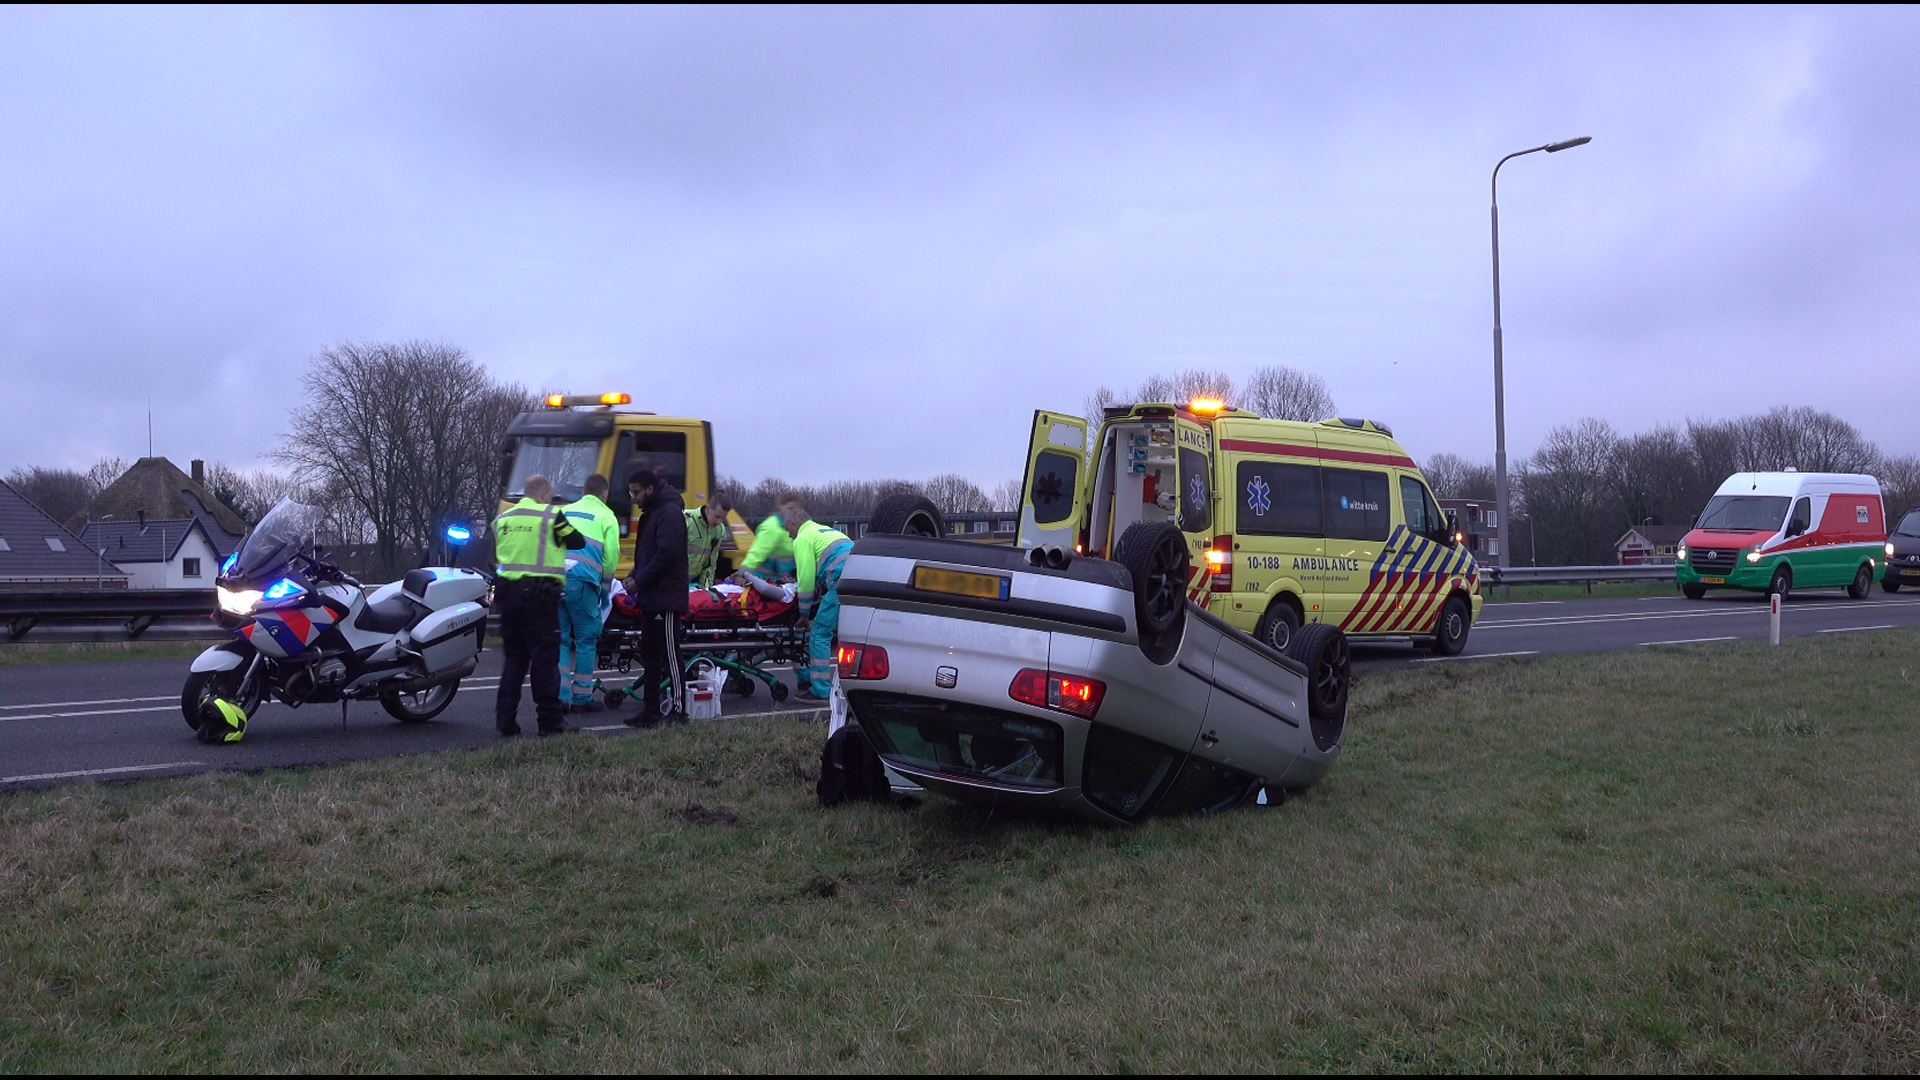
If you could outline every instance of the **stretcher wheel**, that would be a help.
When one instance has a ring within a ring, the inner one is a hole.
[[[776,682],[770,686],[770,695],[773,701],[777,703],[785,701],[789,697],[790,692],[784,683]]]
[[[604,706],[610,710],[619,708],[627,695],[625,691],[614,689],[606,689],[603,694]]]
[[[753,696],[756,681],[748,677],[735,673],[730,673],[723,686],[723,693],[730,693],[744,698]]]

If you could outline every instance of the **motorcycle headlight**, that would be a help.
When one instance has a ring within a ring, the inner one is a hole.
[[[217,590],[219,607],[229,614],[240,616],[251,614],[255,605],[262,599],[262,592],[258,590],[235,590],[222,587]]]

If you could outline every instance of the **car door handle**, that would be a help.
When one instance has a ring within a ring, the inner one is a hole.
[[[1216,730],[1210,730],[1201,735],[1201,741],[1209,748],[1218,743],[1219,739]]]

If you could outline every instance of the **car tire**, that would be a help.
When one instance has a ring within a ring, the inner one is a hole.
[[[931,537],[947,536],[947,529],[938,507],[924,496],[908,493],[897,493],[880,500],[873,512],[868,529],[869,533]]]
[[[1458,656],[1464,649],[1471,627],[1471,607],[1464,598],[1456,595],[1449,598],[1443,605],[1436,619],[1429,648],[1437,656]]]
[[[1682,594],[1688,599],[1693,600],[1702,599],[1706,593],[1705,587],[1700,585],[1685,585],[1681,587]]]
[[[1883,580],[1881,583],[1882,590],[1888,593],[1897,593],[1901,587],[1901,583],[1896,581],[1888,580]]]
[[[1351,684],[1351,654],[1346,636],[1338,627],[1325,623],[1314,623],[1303,627],[1293,639],[1288,656],[1306,667],[1308,714],[1315,744],[1322,751],[1331,750],[1338,742],[1343,730]]]
[[[1270,605],[1257,627],[1255,637],[1263,644],[1282,654],[1286,654],[1302,624],[1301,614],[1285,599],[1277,599]]]
[[[1776,594],[1784,601],[1790,593],[1792,588],[1792,571],[1787,565],[1781,565],[1776,570],[1766,590],[1769,595]]]
[[[414,693],[405,693],[398,691],[388,691],[381,694],[379,699],[384,710],[395,719],[403,723],[423,723],[432,719],[445,710],[454,701],[458,688],[458,679]]]
[[[1847,588],[1847,593],[1850,598],[1857,600],[1867,599],[1870,595],[1873,582],[1873,575],[1871,566],[1863,563],[1858,569],[1853,581]]]
[[[1144,656],[1156,665],[1170,663],[1176,655],[1185,627],[1188,583],[1191,579],[1191,556],[1185,536],[1172,522],[1137,522],[1127,527],[1115,547],[1115,560],[1128,569],[1134,594],[1137,637]]]

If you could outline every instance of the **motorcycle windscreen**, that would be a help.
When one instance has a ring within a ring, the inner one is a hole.
[[[319,507],[283,498],[261,520],[248,535],[239,552],[239,556],[229,576],[242,579],[254,576],[285,561],[298,551],[313,545],[318,531],[325,518],[325,511]]]
[[[1057,545],[1072,550],[1086,507],[1085,483],[1087,423],[1083,418],[1038,410],[1032,428],[1023,484],[1017,544],[1022,547]]]

